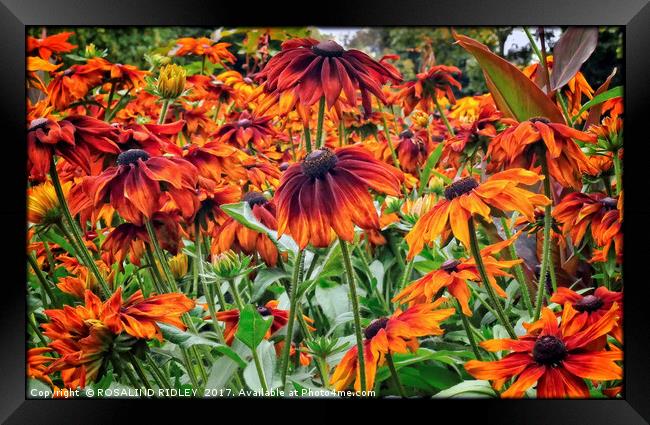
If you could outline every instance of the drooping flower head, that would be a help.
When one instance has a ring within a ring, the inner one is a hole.
[[[419,345],[417,338],[432,335],[442,335],[444,331],[440,326],[441,322],[445,320],[453,314],[454,309],[450,308],[439,309],[440,305],[447,300],[440,298],[436,302],[416,305],[409,308],[405,311],[398,310],[389,317],[384,317],[374,320],[364,331],[364,339],[363,343],[364,351],[366,384],[365,388],[373,389],[377,368],[383,364],[386,354],[399,353],[405,353],[416,350]],[[338,391],[346,389],[354,382],[354,389],[359,392],[361,388],[361,381],[358,364],[358,350],[356,345],[347,351],[336,368],[329,383]]]
[[[561,322],[559,326],[555,314],[548,308],[543,309],[541,319],[528,327],[528,333],[517,340],[507,339],[499,339],[484,341],[480,345],[492,352],[511,351],[499,361],[486,361],[470,360],[464,365],[467,372],[478,379],[492,380],[495,388],[499,391],[507,381],[514,377],[514,381],[507,390],[502,393],[502,397],[511,398],[521,398],[526,391],[537,383],[537,398],[588,398],[590,394],[585,380],[602,381],[622,379],[622,368],[615,362],[622,359],[622,351],[607,351],[588,349],[589,344],[607,334],[616,325],[620,312],[616,303],[598,320],[581,328],[571,325],[572,321],[567,319],[576,313],[570,303],[565,303]]]
[[[401,75],[392,65],[378,62],[363,52],[354,49],[348,50],[331,40],[321,42],[310,38],[286,40],[282,45],[282,51],[269,60],[264,69],[256,75],[257,79],[265,81],[265,91],[270,92],[282,92],[290,90],[296,94],[301,104],[313,105],[324,96],[328,108],[332,108],[339,100],[351,106],[357,106],[356,90],[360,90],[364,112],[369,115],[372,109],[371,102],[371,93],[385,104],[387,100],[380,87],[390,80],[397,82],[401,81]]]
[[[535,206],[549,204],[550,200],[543,195],[530,192],[519,185],[531,185],[540,181],[543,177],[534,172],[522,169],[512,169],[491,175],[484,183],[479,183],[472,177],[467,177],[456,181],[446,187],[444,191],[445,198],[419,219],[413,228],[405,238],[409,246],[408,258],[412,258],[421,251],[425,244],[431,244],[439,235],[448,235],[449,230],[466,247],[470,247],[470,237],[468,225],[469,218],[478,214],[491,223],[491,208],[503,211],[517,211],[534,221],[534,212]]]
[[[215,226],[215,232],[212,241],[212,249],[213,253],[218,254],[231,250],[238,252],[242,252],[248,255],[258,253],[267,265],[274,267],[277,263],[279,255],[277,247],[273,241],[265,234],[249,228],[245,226],[231,217],[227,217],[221,226]],[[258,220],[265,226],[273,230],[277,230],[276,207],[273,201],[269,201],[261,192],[248,192],[243,197],[243,201],[247,202],[251,209],[254,216]]]
[[[414,81],[408,81],[401,86],[399,91],[396,95],[403,103],[405,115],[409,115],[417,105],[426,112],[432,112],[435,107],[432,99],[446,96],[451,103],[455,103],[455,97],[452,90],[452,86],[461,90],[461,84],[456,80],[454,76],[459,76],[461,72],[456,66],[434,65],[425,72],[417,74],[417,79]]]
[[[188,219],[192,217],[198,208],[198,199],[196,195],[197,175],[196,168],[190,163],[180,158],[172,157],[153,157],[143,150],[139,149],[131,149],[121,153],[118,157],[116,165],[108,168],[98,176],[91,176],[84,180],[84,189],[91,198],[95,206],[108,202],[127,220],[135,224],[141,225],[162,208],[162,192],[169,195],[180,210],[184,218]]]
[[[563,235],[570,235],[574,245],[579,247],[589,229],[595,245],[603,249],[601,255],[606,259],[613,243],[617,257],[622,257],[623,244],[622,219],[622,196],[612,197],[602,193],[590,193],[574,192],[565,196],[553,211],[553,216],[562,226]]]
[[[443,262],[439,269],[431,271],[416,281],[410,284],[394,297],[392,301],[412,305],[431,302],[442,288],[446,288],[452,296],[458,300],[465,315],[472,316],[472,312],[469,307],[470,291],[467,281],[481,283],[482,279],[474,258],[467,259],[453,259]],[[506,270],[523,261],[524,260],[499,260],[493,255],[515,242],[517,234],[511,238],[483,248],[480,252],[485,269],[489,278],[489,283],[498,295],[505,298],[506,294],[496,281],[495,276],[506,277],[512,277]]]
[[[33,120],[30,124],[27,133],[28,171],[31,179],[45,182],[45,176],[50,170],[52,155],[57,154],[70,163],[80,168],[86,175],[90,175],[102,165],[102,155],[117,154],[120,150],[116,143],[117,137],[117,129],[102,121],[91,117],[77,115],[58,121],[48,118],[41,118]]]
[[[520,123],[514,122],[512,126],[496,136],[489,144],[487,154],[490,159],[488,172],[499,168],[522,167],[530,169],[535,163],[539,155],[545,155],[550,175],[559,183],[566,187],[572,187],[578,190],[582,187],[582,172],[594,172],[593,168],[574,139],[590,143],[596,142],[596,137],[592,134],[580,131],[560,123],[551,122],[543,117],[536,117]]]
[[[293,164],[283,173],[281,183],[275,195],[278,212],[278,234],[290,233],[302,250],[309,242],[316,247],[327,247],[332,241],[335,234],[346,241],[352,241],[354,237],[354,225],[364,229],[380,229],[379,219],[372,198],[368,192],[369,188],[388,195],[399,196],[403,174],[395,168],[375,159],[363,148],[354,146],[339,148],[333,151],[327,148],[319,149],[308,154],[302,162]]]

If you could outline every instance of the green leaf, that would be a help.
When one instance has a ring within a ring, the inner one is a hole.
[[[599,104],[611,99],[623,96],[623,86],[618,86],[613,88],[595,96],[589,101],[584,104],[580,110],[576,115],[577,118],[592,107]]]
[[[253,215],[252,210],[247,202],[242,202],[234,204],[226,204],[221,206],[221,209],[227,214],[242,224],[251,229],[265,234],[276,244],[281,251],[291,251],[295,253],[298,252],[298,247],[294,240],[290,236],[286,235],[279,237],[277,232],[267,227],[263,224]]]
[[[532,81],[527,77],[516,67],[504,59],[491,52],[487,46],[471,38],[452,32],[458,44],[474,56],[483,70],[487,85],[497,106],[506,116],[522,121],[535,117],[545,117],[553,122],[566,123],[561,112],[550,98]]]
[[[462,382],[451,387],[441,391],[434,396],[434,398],[481,398],[496,397],[496,394],[490,385],[488,381],[480,380],[471,380]]]
[[[252,350],[258,346],[271,326],[273,320],[272,316],[265,318],[260,315],[256,308],[251,305],[247,305],[241,313],[237,332],[235,336],[248,347]]]
[[[439,143],[437,147],[434,150],[429,156],[421,173],[420,178],[420,185],[419,192],[420,194],[424,193],[424,190],[428,185],[432,170],[434,169],[441,156],[444,145],[444,143]]]
[[[163,323],[157,322],[157,323],[161,330],[163,337],[168,341],[185,348],[189,348],[193,346],[200,345],[208,346],[233,360],[243,368],[246,364],[243,359],[234,351],[228,346],[180,329]]]
[[[281,279],[290,277],[290,274],[280,269],[276,268],[264,268],[260,269],[253,283],[253,293],[251,301],[257,301],[264,293],[266,289],[273,283]]]

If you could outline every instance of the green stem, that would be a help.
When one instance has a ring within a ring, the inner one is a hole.
[[[141,381],[147,389],[151,389],[152,387],[137,358],[130,353],[129,352],[127,356],[136,373],[140,379]]]
[[[319,107],[318,116],[317,127],[316,140],[315,142],[317,150],[322,146],[322,138],[323,126],[325,107],[325,96],[321,96],[319,103]]]
[[[399,287],[398,287],[396,292],[398,293],[403,290],[406,286],[409,280],[412,273],[412,271],[414,267],[414,260],[410,260],[407,264],[404,270],[404,272],[400,281]]]
[[[358,297],[356,290],[356,284],[349,251],[346,243],[343,239],[339,239],[340,245],[348,282],[351,302],[353,311],[354,325],[358,358],[358,363],[357,367],[359,372],[360,382],[360,388],[362,392],[366,392],[366,376],[363,338],[361,326],[361,320]]]
[[[546,58],[542,51],[538,47],[532,35],[528,29],[524,25],[523,29],[530,43],[532,48],[539,60],[541,66],[543,66],[543,71],[542,76],[543,74],[545,80],[545,84],[548,90],[547,92],[550,92],[550,80],[549,76],[547,63]]]
[[[286,332],[285,340],[282,352],[281,363],[281,375],[282,388],[284,388],[286,384],[286,378],[288,371],[291,344],[292,340],[294,323],[296,316],[296,310],[298,299],[298,289],[300,282],[302,271],[304,252],[303,250],[299,250],[294,261],[294,266],[289,295],[290,299],[290,306]]]
[[[206,59],[206,55],[202,55],[202,59],[200,75],[204,75],[205,63]]]
[[[499,320],[505,328],[512,339],[517,339],[517,337],[512,326],[508,320],[501,304],[497,296],[492,287],[480,253],[480,249],[476,233],[473,217],[470,216],[468,223],[470,238],[470,249],[485,288],[493,304]]]
[[[304,134],[306,149],[307,154],[311,153],[312,149],[311,138],[309,126],[308,122],[307,124],[304,124]]]
[[[147,359],[147,363],[155,375],[157,376],[163,387],[168,388],[172,388],[172,387],[165,374],[162,372],[152,356],[148,350],[146,353]]]
[[[221,327],[219,326],[216,312],[216,308],[214,304],[214,298],[204,278],[205,271],[204,271],[201,246],[201,241],[200,226],[198,221],[195,221],[195,255],[196,253],[195,261],[197,262],[198,276],[208,305],[208,309],[212,320],[212,326],[218,337],[220,343],[224,343],[225,341]]]
[[[241,312],[244,308],[244,304],[242,301],[239,291],[238,287],[235,281],[235,278],[228,280],[229,285],[233,294],[233,297],[237,306],[237,307]]]
[[[37,324],[33,313],[32,313],[28,315],[28,323],[31,327],[34,332],[44,346],[48,344],[47,341],[39,328]]]
[[[399,393],[402,398],[406,398],[407,396],[405,391],[399,378],[399,376],[395,367],[391,353],[388,351],[385,356],[387,363],[395,385],[397,388]]]
[[[165,121],[167,113],[171,100],[168,99],[164,99],[161,107],[160,114],[158,121],[158,124],[163,124]]]
[[[60,305],[57,298],[55,297],[49,284],[42,271],[39,267],[37,262],[32,253],[28,254],[28,260],[37,277],[40,284],[52,303],[54,305],[58,306]]]
[[[339,137],[339,146],[344,146],[345,142],[345,131],[344,122],[342,118],[340,119],[338,135]]]
[[[556,97],[559,102],[563,112],[566,121],[572,125],[574,121],[570,115],[565,99],[560,90],[557,91]]]
[[[128,367],[122,368],[118,360],[112,357],[111,356],[111,361],[114,371],[121,377],[124,373],[129,381],[133,388],[141,388],[137,380]]]
[[[553,266],[550,254],[552,219],[552,207],[550,203],[549,205],[545,206],[544,226],[543,235],[544,239],[543,241],[542,260],[538,282],[537,299],[533,319],[537,320],[539,319],[546,289],[546,284],[548,268]],[[546,152],[542,152],[539,156],[544,180],[543,184],[545,196],[552,201],[550,176],[546,156]]]
[[[440,105],[436,95],[434,94],[433,98],[436,108],[440,114],[443,121],[450,135],[450,136],[454,137],[455,133],[446,116],[441,106]]]
[[[617,196],[621,194],[622,188],[622,166],[621,161],[619,156],[619,152],[618,149],[615,153],[614,151],[613,159],[616,181],[616,190],[615,192]]]
[[[463,312],[458,300],[454,299],[455,308],[460,316],[462,321],[463,326],[475,356],[476,360],[483,360],[479,350],[478,346],[474,337],[474,330],[471,324],[468,319]]]
[[[524,304],[530,315],[532,317],[533,312],[533,308],[530,296],[530,294],[526,278],[522,267],[520,263],[514,266],[515,275],[518,281]],[[501,218],[501,223],[507,240],[512,237],[512,233],[505,217]],[[514,243],[511,243],[508,248],[510,255],[511,259],[515,260],[517,256],[515,248]]]
[[[256,349],[251,349],[255,365],[260,381],[260,383],[264,392],[267,393],[268,391],[268,386],[264,372]]]
[[[392,159],[395,167],[399,169],[400,169],[400,164],[395,150],[392,141],[385,114],[382,114],[383,126],[383,127],[387,141],[391,154]]]
[[[106,297],[110,296],[111,292],[106,281],[100,272],[92,256],[88,250],[82,237],[81,232],[69,209],[57,172],[54,156],[51,157],[50,174],[55,191],[64,216],[72,232],[73,239],[76,241],[77,248],[81,257],[80,260],[86,264],[86,266],[96,278],[100,285]]]

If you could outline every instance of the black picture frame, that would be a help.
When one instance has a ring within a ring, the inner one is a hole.
[[[362,409],[322,409],[325,415],[345,416],[357,410],[361,414],[389,409],[403,417],[417,412],[426,421],[449,420],[436,415],[443,410],[459,421],[538,424],[640,424],[650,422],[650,333],[648,329],[648,285],[645,266],[650,256],[650,246],[647,242],[650,208],[645,201],[648,191],[647,159],[650,144],[647,114],[650,110],[650,56],[646,45],[650,37],[650,0],[504,0],[500,1],[470,0],[399,0],[330,1],[293,3],[270,1],[263,4],[192,0],[67,0],[0,0],[0,116],[3,121],[0,164],[2,236],[4,241],[0,303],[1,351],[0,420],[10,423],[117,423],[134,421],[133,410],[144,410],[150,423],[178,408],[170,406],[186,401],[174,400],[156,401],[156,408],[151,408],[152,400],[26,400],[25,357],[25,252],[18,248],[25,242],[25,221],[26,155],[24,142],[25,120],[25,27],[32,25],[100,26],[157,25],[192,26],[279,26],[283,25],[354,26],[450,25],[457,26],[534,25],[620,25],[625,27],[625,53],[624,62],[626,147],[625,154],[626,191],[624,213],[625,254],[624,273],[628,283],[625,291],[625,363],[624,399],[616,400],[430,400],[415,407],[389,405],[390,399],[373,408],[366,408],[368,401],[359,399]],[[218,412],[209,404],[224,405],[232,400],[201,400],[201,409],[194,406],[187,411]],[[269,419],[284,420],[279,413],[271,413]],[[300,421],[297,410],[287,419]],[[264,416],[266,411],[257,411],[254,415]],[[271,400],[280,406],[287,401]],[[226,419],[215,414],[213,421]]]

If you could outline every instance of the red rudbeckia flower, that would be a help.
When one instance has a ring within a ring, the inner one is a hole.
[[[330,109],[339,99],[351,106],[357,106],[356,89],[360,90],[365,114],[371,114],[371,93],[386,104],[386,98],[380,86],[390,80],[397,82],[401,81],[401,74],[391,65],[378,62],[359,50],[346,50],[334,41],[319,41],[309,38],[286,40],[282,45],[282,51],[269,60],[264,69],[256,75],[257,79],[266,81],[264,89],[268,92],[276,92],[293,91],[303,105],[312,105],[324,97],[327,105]],[[343,92],[344,98],[340,99]]]
[[[162,202],[161,193],[166,192],[180,210],[184,218],[190,219],[199,207],[196,188],[197,182],[197,170],[192,164],[180,158],[170,157],[151,157],[145,150],[131,149],[120,154],[117,159],[117,165],[108,168],[98,176],[87,177],[84,181],[84,189],[96,207],[108,201],[118,212],[125,219],[135,224],[141,225],[162,208]]]
[[[338,148],[334,151],[327,148],[316,150],[306,156],[302,162],[291,165],[283,174],[280,186],[275,195],[278,212],[278,234],[290,233],[302,250],[310,242],[317,247],[326,247],[333,241],[333,232],[345,241],[352,241],[354,237],[354,225],[367,229],[380,229],[379,219],[372,198],[368,192],[368,188],[390,195],[399,196],[403,174],[395,168],[377,160],[359,146]]]

